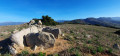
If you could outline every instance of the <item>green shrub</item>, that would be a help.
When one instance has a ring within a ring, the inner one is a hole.
[[[55,21],[53,20],[55,19],[53,19],[47,15],[46,16],[42,16],[42,19],[40,19],[34,18],[33,21],[34,19],[37,24],[39,20],[41,20],[43,25],[52,26],[54,26],[60,24]]]
[[[98,52],[96,50],[92,50],[91,52],[92,54],[96,54]]]
[[[0,35],[1,36],[3,36],[3,34]]]
[[[30,54],[30,56],[37,56],[34,54]]]
[[[90,46],[86,47],[89,49],[87,50],[90,50],[92,54],[96,54],[97,52],[95,48],[96,47]]]
[[[53,56],[53,54],[49,54],[51,55],[46,55],[49,56]]]
[[[87,47],[87,44],[85,43],[83,43],[83,47]]]
[[[18,29],[20,32],[23,28],[24,27],[19,27]]]
[[[72,52],[76,49],[75,48],[71,48],[67,51]]]
[[[80,50],[80,46],[77,46],[76,49]]]
[[[22,51],[21,54],[21,56],[25,56],[29,55],[29,52],[27,51]]]
[[[7,53],[2,56],[12,56],[8,53]]]
[[[99,46],[97,49],[98,52],[103,52],[104,51],[103,47]]]
[[[43,53],[41,52],[37,55],[40,56],[46,56],[46,53]]]
[[[76,50],[76,54],[74,55],[78,56],[82,56],[81,55],[78,50]]]
[[[91,39],[90,41],[89,39],[87,43],[89,44],[92,43]]]
[[[93,47],[92,46],[88,46],[88,47],[89,50],[93,50]]]
[[[53,55],[56,56],[60,56],[57,54]]]
[[[7,30],[12,33],[13,33],[14,30],[12,29]]]
[[[76,53],[76,56],[82,56],[78,53]]]
[[[96,45],[100,45],[100,42],[99,41],[95,41],[95,42]]]
[[[63,39],[70,41],[74,40],[73,39],[72,37],[68,36],[67,36]]]
[[[113,50],[110,48],[108,50],[109,53],[112,53]]]
[[[70,32],[70,33],[74,33],[71,29]]]

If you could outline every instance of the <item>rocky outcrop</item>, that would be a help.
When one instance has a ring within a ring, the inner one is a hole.
[[[41,27],[42,23],[41,20],[38,20],[38,22],[34,21],[36,20],[32,20],[29,22],[29,26],[36,25],[34,26]]]
[[[35,23],[34,19],[33,21],[32,19],[29,23],[29,25],[34,25]]]
[[[55,38],[53,34],[45,32],[41,32],[37,33],[31,33],[25,36],[25,38],[27,46],[34,47],[35,46],[39,47],[44,46],[44,48],[48,48],[53,47],[55,42]]]
[[[55,36],[56,40],[60,34],[61,35],[62,34],[60,29],[55,29],[48,27],[46,27],[42,29],[43,32],[47,32],[51,33]]]
[[[31,33],[38,33],[39,31],[37,27],[36,26],[32,26],[32,27],[25,29],[22,30],[16,33],[12,34],[11,38],[12,42],[16,43],[18,45],[22,48],[24,48],[23,37],[28,34]]]
[[[42,25],[42,23],[40,19],[38,22],[38,25]]]
[[[20,50],[24,49],[24,45],[25,46],[31,47],[32,50],[36,50],[38,46],[39,48],[40,46],[41,50],[43,50],[47,48],[53,47],[55,43],[55,38],[58,38],[59,35],[61,35],[61,30],[59,29],[55,29],[48,27],[44,27],[44,28],[40,26],[42,26],[42,22],[39,20],[37,23],[33,20],[32,19],[29,23],[29,28],[25,29],[23,29],[20,31],[13,32],[15,33],[11,35],[10,38],[10,39],[12,43],[12,45],[9,45],[8,48],[11,54],[16,54],[18,50]]]

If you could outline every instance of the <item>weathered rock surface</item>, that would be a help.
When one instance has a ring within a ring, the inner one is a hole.
[[[42,29],[43,32],[47,32],[51,33],[55,36],[56,40],[60,34],[61,35],[62,34],[60,29],[53,29],[49,27],[46,27]]]
[[[62,34],[60,35],[64,37],[66,35]]]
[[[18,53],[16,49],[13,47],[9,45],[8,47],[9,51],[12,55],[16,55]]]
[[[42,25],[42,23],[40,19],[38,22],[35,22],[35,20],[31,20],[29,23],[29,26],[34,25],[40,25],[38,26]]]
[[[59,29],[55,29],[47,27],[43,28],[42,26],[42,22],[39,20],[36,24],[35,20],[31,20],[29,23],[29,28],[25,29],[23,29],[20,31],[15,31],[14,34],[13,33],[10,37],[10,39],[12,43],[12,45],[9,45],[8,48],[11,54],[15,55],[17,52],[17,51],[25,49],[24,48],[24,46],[32,47],[30,48],[35,51],[37,48],[38,47],[40,47],[41,50],[43,50],[47,48],[53,47],[55,43],[55,39],[58,38],[59,35],[63,35],[61,34],[61,30]]]
[[[53,34],[45,32],[40,32],[38,33],[31,33],[25,36],[25,38],[27,46],[34,47],[34,46],[38,46],[39,47],[44,46],[44,48],[46,48],[53,47],[55,42],[55,38]]]
[[[34,19],[33,21],[32,19],[29,23],[29,25],[34,25],[35,23]]]
[[[38,22],[38,25],[42,25],[42,23],[40,19]]]
[[[14,34],[12,34],[11,38],[12,42],[16,43],[18,45],[22,48],[24,47],[23,38],[24,36],[30,33],[38,33],[39,31],[37,27],[36,26],[32,26],[32,27],[25,29],[22,30]]]

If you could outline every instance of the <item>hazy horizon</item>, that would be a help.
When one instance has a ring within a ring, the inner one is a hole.
[[[83,19],[89,17],[96,17],[94,18],[103,17],[120,17],[120,0],[0,0],[0,22],[27,22],[34,18],[41,18],[42,15],[47,15],[51,17],[55,20],[68,20],[79,19]]]
[[[18,22],[24,22],[22,23],[26,22],[30,22],[28,21],[33,20],[31,19],[27,21],[7,21],[1,22],[0,20],[0,23],[11,23],[9,22],[13,23]],[[69,19],[71,20],[67,19],[69,20],[65,19],[58,20],[60,19],[54,21],[63,21],[61,20],[66,21],[77,20],[75,19]],[[77,18],[79,19],[83,19],[92,18],[96,18],[96,19],[101,17],[88,17],[86,18]],[[120,21],[120,19],[114,19],[112,20],[116,20]],[[110,18],[112,18],[111,16]],[[40,17],[39,19],[41,19]],[[106,18],[107,18],[107,17],[106,16]],[[120,18],[120,17],[119,16],[119,18]]]

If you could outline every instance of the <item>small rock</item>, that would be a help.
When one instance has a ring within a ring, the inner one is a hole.
[[[63,37],[66,35],[62,34]]]
[[[42,50],[44,50],[44,46],[42,45],[41,44],[40,50],[44,51]]]
[[[32,49],[34,52],[37,48],[37,47],[36,44]]]
[[[12,55],[16,55],[18,53],[16,49],[9,45],[8,47],[9,51]]]
[[[74,38],[79,39],[81,37],[76,37]]]
[[[29,22],[29,26],[33,25],[34,23],[35,25],[35,21],[33,20],[32,20]]]
[[[120,50],[120,45],[116,44],[115,45],[114,43],[113,48],[118,49]]]
[[[42,25],[42,23],[40,19],[38,22],[38,25]]]
[[[86,34],[87,38],[91,38],[91,35],[87,35]]]

